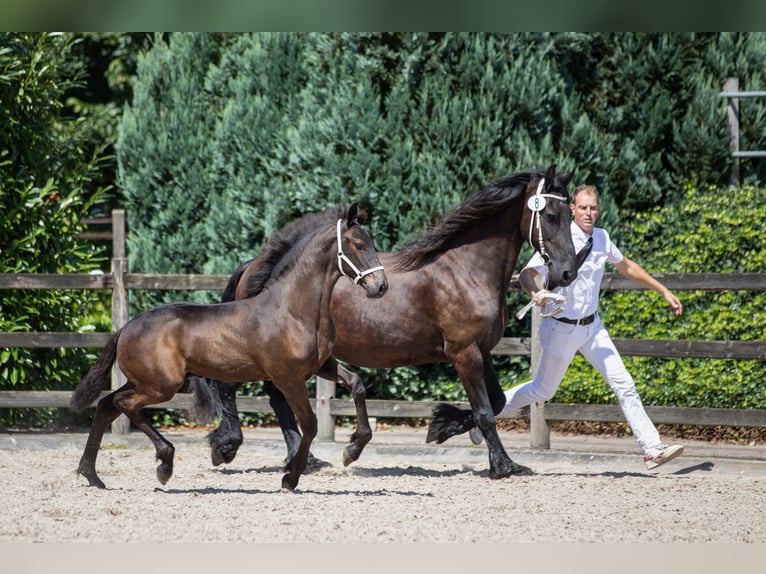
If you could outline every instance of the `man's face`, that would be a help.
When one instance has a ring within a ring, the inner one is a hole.
[[[590,235],[592,232],[598,216],[599,210],[597,198],[593,193],[586,191],[582,191],[576,197],[574,203],[569,205],[571,210],[576,224],[586,233]]]

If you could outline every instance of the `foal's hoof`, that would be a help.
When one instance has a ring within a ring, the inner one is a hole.
[[[282,481],[282,492],[294,492],[295,487],[297,486],[297,480],[295,484],[291,484],[290,477],[290,473],[288,473],[283,476]]]
[[[359,459],[359,454],[354,455],[351,451],[350,445],[344,448],[343,455],[343,465],[347,466]]]
[[[101,480],[95,473],[86,473],[81,471],[77,471],[88,480],[89,484],[88,486],[96,487],[102,489],[106,488],[105,484]]]
[[[172,475],[172,468],[164,464],[159,464],[156,471],[159,482],[164,485],[168,482]]]

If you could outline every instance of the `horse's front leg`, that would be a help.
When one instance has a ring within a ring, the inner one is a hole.
[[[503,446],[497,433],[496,422],[484,379],[485,371],[483,353],[474,345],[466,349],[456,353],[451,357],[465,389],[472,409],[474,421],[481,431],[486,441],[489,454],[489,478],[497,479],[515,475],[533,474],[531,469],[513,462]]]
[[[273,380],[274,384],[278,386],[285,396],[297,419],[302,435],[300,444],[295,454],[290,460],[287,465],[288,472],[282,477],[282,490],[291,492],[296,488],[301,475],[306,467],[309,453],[310,446],[317,434],[317,420],[311,406],[305,381],[281,381]]]
[[[338,380],[352,395],[356,410],[356,429],[350,440],[350,444],[345,447],[343,455],[343,465],[347,466],[358,459],[366,445],[373,438],[366,405],[366,389],[360,376],[339,364],[334,357],[330,357],[317,374],[329,380]]]

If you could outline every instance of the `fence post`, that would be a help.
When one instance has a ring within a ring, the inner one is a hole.
[[[727,114],[730,133],[730,145],[732,152],[739,152],[740,148],[739,135],[740,137],[739,106],[739,98],[735,97],[728,97]],[[737,157],[733,157],[733,163],[729,181],[730,185],[735,186],[740,186],[740,159]],[[726,92],[739,92],[739,87],[738,78],[730,77],[724,83],[723,90]]]
[[[111,264],[111,270],[114,281],[114,285],[112,293],[112,332],[116,332],[128,322],[128,296],[125,288],[124,277],[128,270],[125,245],[125,211],[121,209],[112,210],[113,244],[113,250]],[[112,434],[128,434],[130,427],[130,422],[125,415],[120,415],[111,425]],[[116,364],[112,368],[111,388],[114,390],[122,386],[127,382],[125,377]]]
[[[545,417],[544,406],[545,402],[535,402],[530,405],[530,448],[546,449],[550,449],[550,431],[549,426]],[[542,319],[539,305],[535,305],[532,309],[531,342],[531,356],[530,365],[532,378],[536,375],[539,367],[542,349],[540,341],[540,327]]]
[[[330,413],[330,399],[335,398],[336,382],[316,376],[316,398],[317,434],[317,440],[324,442],[334,442],[335,436],[334,437],[335,424],[333,416]]]

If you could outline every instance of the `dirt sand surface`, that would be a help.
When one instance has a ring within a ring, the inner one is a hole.
[[[284,450],[276,435],[261,440],[249,438],[232,464],[213,468],[203,433],[169,436],[176,446],[175,474],[164,487],[156,480],[154,450],[140,433],[123,442],[106,437],[96,465],[107,490],[88,487],[86,480],[75,473],[86,435],[65,435],[39,448],[25,448],[20,435],[0,443],[0,542],[464,542],[761,542],[766,540],[766,461],[737,461],[694,454],[670,462],[657,472],[646,472],[637,453],[540,452],[508,449],[513,459],[534,469],[536,475],[489,480],[486,448],[459,441],[453,449],[420,444],[371,443],[358,462],[345,468],[340,461],[343,442],[315,446],[314,452],[332,465],[303,476],[295,493],[280,491]]]

